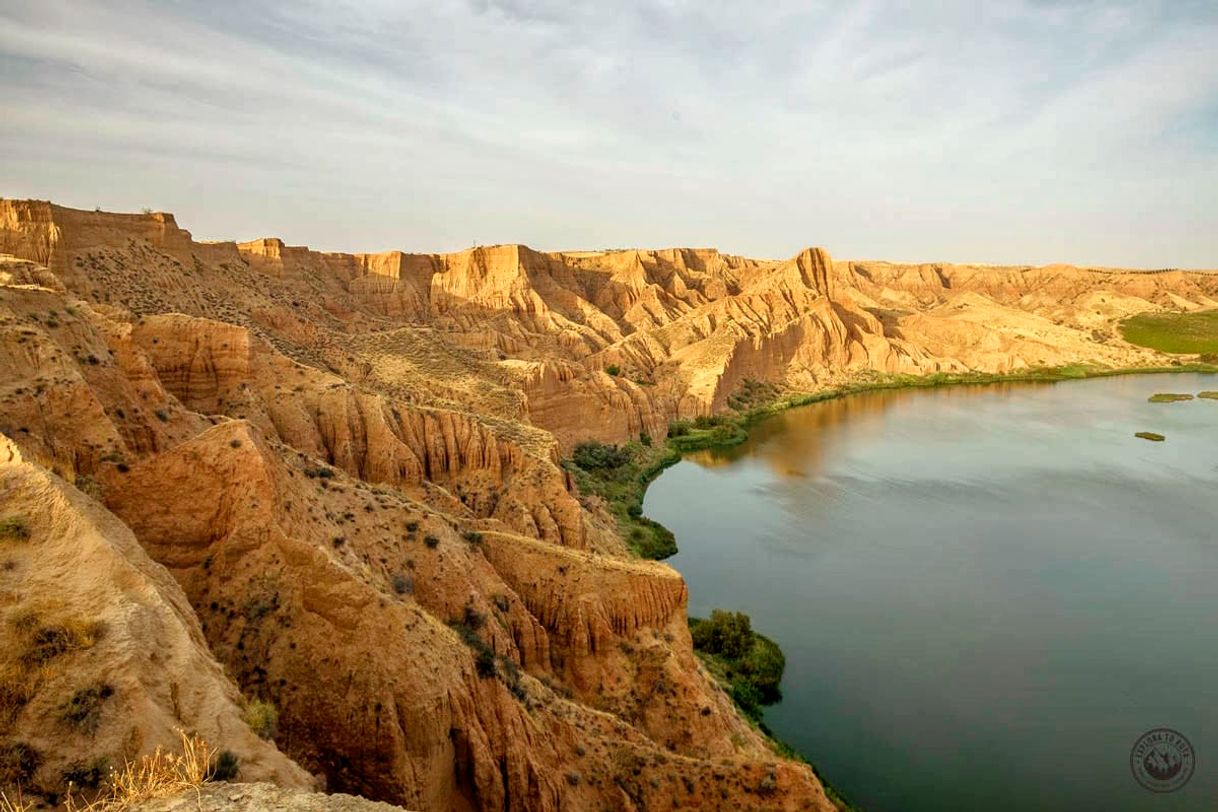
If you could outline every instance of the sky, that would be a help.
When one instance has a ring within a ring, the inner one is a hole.
[[[784,257],[815,244],[842,258],[1043,264],[1052,262],[1135,267],[1218,267],[1218,2],[1185,0],[1118,2],[729,2],[725,0],[478,0],[293,2],[0,0],[0,197],[45,199],[83,209],[171,211],[199,240],[274,237],[324,250],[451,251],[477,244],[523,243],[542,250],[700,245],[755,257]]]

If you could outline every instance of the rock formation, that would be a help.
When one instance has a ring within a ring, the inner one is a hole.
[[[37,201],[0,201],[0,367],[0,520],[12,520],[13,538],[0,540],[3,733],[9,779],[52,794],[105,758],[118,762],[172,740],[175,726],[194,730],[240,757],[242,779],[347,792],[416,809],[754,808],[833,809],[809,767],[784,759],[743,719],[692,654],[683,579],[667,565],[631,559],[603,507],[581,496],[560,461],[578,441],[664,437],[670,419],[718,412],[750,380],[809,390],[877,372],[1003,371],[1084,361],[1118,366],[1163,363],[1161,355],[1125,344],[1114,325],[1133,311],[1218,306],[1218,274],[1067,268],[991,268],[836,261],[817,248],[783,261],[751,260],[702,249],[541,254],[521,246],[494,246],[445,255],[319,253],[273,240],[199,244],[167,214],[125,215],[76,211]],[[256,700],[279,708],[274,744],[253,735],[242,710]],[[87,730],[62,721],[85,714]]]

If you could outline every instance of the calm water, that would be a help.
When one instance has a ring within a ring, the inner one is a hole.
[[[765,715],[776,734],[807,755],[845,796],[868,812],[968,810],[1218,810],[1218,400],[1150,405],[1149,394],[1218,389],[1218,376],[1181,374],[866,394],[794,410],[761,425],[740,449],[693,456],[662,475],[647,492],[645,512],[675,531],[681,552],[670,561],[690,583],[690,614],[706,615],[714,606],[745,610],[759,630],[778,640],[788,658],[783,700]],[[1127,759],[1138,735],[1160,725],[1188,735],[1197,753],[1197,769],[1189,785],[1171,795],[1153,795],[1134,783]],[[1165,444],[1131,436],[1144,429],[1167,435]]]

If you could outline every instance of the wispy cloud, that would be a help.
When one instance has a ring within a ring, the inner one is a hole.
[[[443,250],[480,242],[521,241],[543,248],[625,245],[713,244],[734,252],[782,256],[814,242],[840,255],[906,259],[1218,266],[1218,9],[1210,2],[1032,2],[918,4],[777,2],[757,5],[666,0],[607,3],[513,0],[218,3],[45,0],[0,6],[0,194],[47,197],[72,205],[171,209],[202,238],[245,237],[271,233],[324,248]]]

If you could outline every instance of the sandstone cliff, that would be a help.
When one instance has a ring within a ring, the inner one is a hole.
[[[40,204],[5,204],[5,246],[15,252],[0,292],[0,426],[29,465],[81,486],[81,509],[105,515],[174,592],[200,654],[210,657],[232,705],[230,724],[193,689],[159,716],[105,699],[114,730],[141,730],[108,748],[113,760],[132,757],[170,739],[178,723],[239,754],[244,780],[270,779],[290,787],[310,783],[421,809],[726,807],[748,797],[770,808],[832,808],[808,767],[782,760],[744,720],[691,654],[682,579],[665,565],[632,560],[604,514],[583,503],[559,461],[565,442],[530,417],[561,401],[566,380],[626,432],[663,431],[669,408],[634,384],[590,366],[591,350],[621,336],[611,319],[565,286],[584,284],[558,259],[515,249],[432,259],[322,255],[268,241],[242,245],[195,243],[165,215],[113,218]],[[46,756],[36,777],[45,792],[63,791],[79,748],[48,727],[29,742]],[[293,764],[241,723],[240,704],[257,700],[279,708],[277,743]],[[23,711],[29,724],[47,723],[69,689],[57,684]],[[169,685],[185,684],[184,662],[161,652],[145,666]],[[120,607],[134,604],[108,571],[86,566],[99,591]],[[476,342],[472,332],[495,307],[508,307],[494,341]],[[90,602],[77,610],[83,624],[105,616]],[[27,572],[45,580],[59,571],[30,563]],[[499,358],[515,335],[520,357]]]

